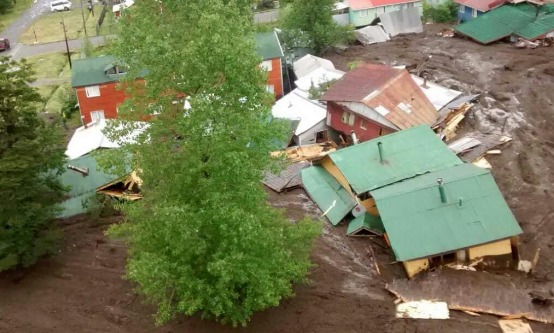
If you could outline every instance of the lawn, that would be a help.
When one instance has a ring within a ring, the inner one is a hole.
[[[111,11],[107,11],[105,18],[98,32],[98,35],[109,35],[118,34],[118,23],[116,20],[115,14]]]
[[[61,74],[68,63],[67,55],[64,53],[48,53],[50,54],[39,55],[26,58],[26,61],[31,64],[35,72],[35,77],[37,80],[42,79],[57,79],[61,77]],[[62,76],[65,77],[70,77],[68,76]]]
[[[10,24],[14,21],[25,11],[33,4],[33,0],[17,0],[15,5],[8,13],[0,15],[0,32],[7,28]]]
[[[64,33],[61,23],[63,18],[65,25],[68,39],[76,39],[84,36],[83,27],[83,18],[80,8],[74,8],[69,11],[49,13],[42,16],[22,34],[20,41],[26,44],[41,43],[45,43],[64,40]],[[83,11],[88,35],[92,36],[96,35],[96,31],[95,27],[101,10],[101,5],[95,5],[95,16],[93,17],[86,8]],[[36,41],[35,39],[36,32]]]

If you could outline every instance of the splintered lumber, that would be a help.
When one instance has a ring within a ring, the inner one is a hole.
[[[403,303],[396,305],[396,317],[399,318],[427,319],[449,319],[449,312],[447,304],[444,302],[439,302],[424,300],[416,301]]]
[[[478,160],[488,154],[498,154],[502,152],[498,149],[493,149],[509,142],[513,139],[508,136],[497,134],[482,134],[478,132],[474,132],[468,134],[462,138],[452,142],[448,146],[452,151],[459,155],[462,160],[470,163]]]
[[[443,301],[448,304],[449,309],[491,314],[503,317],[524,318],[545,323],[554,323],[554,305],[537,305],[532,296],[540,286],[546,292],[550,288],[548,284],[538,285],[534,281],[521,277],[511,277],[487,273],[462,270],[452,270],[446,268],[438,271],[423,273],[411,280],[399,279],[387,284],[386,289],[406,302],[425,300]]]
[[[264,185],[277,192],[277,193],[281,193],[283,191],[288,190],[302,186],[302,182],[300,172],[305,168],[310,165],[309,162],[302,161],[290,165],[285,169],[278,174],[274,174],[270,172],[266,172],[262,181]]]
[[[286,150],[271,152],[271,156],[276,157],[284,155],[292,162],[309,161],[319,160],[331,152],[336,151],[337,146],[334,142],[330,141],[328,142],[308,145],[291,147],[284,149]]]
[[[458,108],[452,109],[447,113],[439,118],[436,123],[431,127],[437,132],[441,138],[444,138],[447,142],[453,139],[456,135],[456,131],[461,121],[465,118],[465,114],[469,111],[473,104],[469,103],[465,103]]]

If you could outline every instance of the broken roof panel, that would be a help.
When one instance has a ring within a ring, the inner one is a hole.
[[[335,68],[333,63],[329,60],[308,54],[293,63],[293,69],[295,74],[298,78],[302,78],[302,77],[319,68],[323,68],[329,70],[334,70]]]
[[[263,182],[266,186],[279,193],[284,190],[301,186],[302,182],[301,177],[301,170],[311,165],[306,161],[302,161],[300,162],[288,165],[286,169],[282,170],[278,175],[268,172],[266,172],[264,177]]]
[[[456,98],[461,95],[461,92],[443,87],[439,85],[429,81],[424,82],[424,79],[419,77],[415,75],[411,75],[413,80],[417,84],[427,97],[433,105],[437,111],[442,109],[443,107]]]
[[[272,108],[272,114],[275,118],[279,118],[293,120],[298,120],[299,122],[295,130],[295,135],[300,135],[326,119],[327,112],[325,107],[317,101],[310,100],[308,97],[308,93],[297,88],[277,101]]]
[[[371,192],[374,198],[396,258],[400,261],[405,261],[432,256],[511,237],[523,233],[489,171],[470,164],[462,164],[453,167],[422,175],[375,190]],[[442,179],[445,196],[444,203],[437,179]]]
[[[305,91],[309,91],[313,84],[317,88],[322,84],[330,81],[340,79],[345,73],[341,71],[333,69],[328,69],[323,67],[319,67],[305,75],[295,81],[295,85],[300,89]]]
[[[325,169],[319,166],[313,166],[302,170],[302,180],[304,187],[311,198],[319,207],[323,213],[333,225],[337,225],[356,205],[357,203],[350,193],[343,188]]]
[[[385,230],[380,217],[378,216],[374,216],[368,213],[365,213],[358,216],[349,223],[347,231],[347,236],[357,236],[361,232],[366,231],[377,234],[381,235]]]
[[[374,26],[368,26],[364,28],[355,30],[355,34],[358,41],[364,45],[369,45],[388,41],[390,38],[380,25],[376,25]]]
[[[389,36],[395,36],[400,34],[411,33],[419,33],[423,32],[423,26],[421,20],[420,12],[418,8],[414,7],[400,10],[378,14],[384,29]]]
[[[118,148],[122,144],[135,142],[138,137],[149,125],[147,122],[134,122],[133,125],[134,130],[128,135],[117,142],[110,139],[104,134],[107,124],[114,122],[114,120],[107,120],[101,119],[76,129],[67,147],[65,154],[70,159],[74,159],[87,154],[97,149],[104,148]]]
[[[341,172],[356,193],[360,194],[422,174],[454,166],[463,163],[436,135],[428,126],[418,126],[410,129],[390,134],[333,152],[328,155]],[[381,142],[383,162],[381,162],[378,145]]]
[[[521,3],[517,4],[508,4],[494,9],[489,12],[470,21],[453,27],[459,33],[469,37],[481,43],[486,44],[514,35],[530,40],[536,39],[554,30],[554,4],[544,4],[538,8],[528,3]]]

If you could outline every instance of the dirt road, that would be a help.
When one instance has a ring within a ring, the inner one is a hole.
[[[0,332],[172,332],[197,333],[232,332],[281,333],[428,332],[500,332],[496,317],[486,315],[475,317],[452,310],[452,319],[443,321],[394,319],[394,297],[384,290],[384,283],[404,274],[399,264],[392,264],[393,256],[379,239],[371,240],[381,274],[376,274],[367,239],[346,238],[344,226],[335,229],[325,222],[324,234],[318,242],[312,257],[315,265],[310,274],[312,284],[296,287],[296,298],[283,301],[280,306],[255,315],[247,329],[233,329],[194,318],[181,318],[161,328],[154,327],[152,317],[153,307],[143,304],[142,298],[133,295],[132,286],[122,279],[126,250],[121,244],[106,239],[102,232],[109,223],[117,222],[117,218],[95,220],[83,218],[65,222],[65,242],[60,254],[54,258],[44,260],[24,273],[0,275]],[[502,148],[502,154],[489,158],[493,166],[493,173],[509,204],[525,232],[522,238],[521,254],[526,259],[532,258],[537,248],[541,248],[538,266],[531,281],[552,281],[554,277],[554,227],[551,204],[554,193],[554,108],[552,102],[554,87],[554,68],[551,60],[554,48],[518,51],[505,43],[486,47],[464,40],[435,37],[436,27],[426,27],[429,31],[423,34],[396,38],[389,42],[369,47],[356,46],[341,54],[332,53],[325,55],[341,69],[346,69],[349,62],[356,60],[403,64],[421,61],[426,55],[433,55],[427,70],[430,79],[449,87],[483,95],[480,102],[464,122],[461,132],[474,130],[504,132],[515,137],[510,145]],[[277,207],[285,208],[289,217],[295,221],[306,214],[318,219],[321,214],[302,190],[279,195],[270,192],[270,202]],[[535,333],[552,333],[552,328],[543,324],[531,323]]]

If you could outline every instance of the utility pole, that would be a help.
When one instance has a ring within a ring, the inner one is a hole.
[[[62,21],[59,23],[62,25],[64,33],[64,37],[66,46],[67,55],[70,68],[71,70],[72,66],[71,58],[69,50],[68,42],[65,25],[64,20],[62,15]]]
[[[86,24],[84,14],[83,8],[83,4],[82,0],[81,1],[81,10],[83,25],[84,32],[86,37],[88,37],[88,36],[86,28]]]

